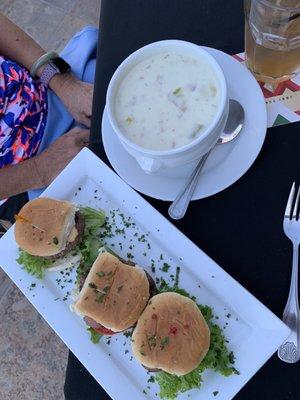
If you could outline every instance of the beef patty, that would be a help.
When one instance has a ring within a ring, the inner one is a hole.
[[[55,260],[62,257],[66,255],[74,249],[81,243],[83,237],[85,226],[85,224],[84,215],[78,211],[75,214],[75,226],[77,230],[78,233],[74,241],[70,242],[67,242],[67,244],[64,250],[63,250],[57,254],[50,256],[42,257],[51,260]]]

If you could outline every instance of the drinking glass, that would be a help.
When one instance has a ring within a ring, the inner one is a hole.
[[[244,0],[245,16],[245,40],[246,60],[248,67],[253,73],[258,80],[268,83],[268,86],[276,87],[281,82],[291,78],[300,71],[300,0]]]

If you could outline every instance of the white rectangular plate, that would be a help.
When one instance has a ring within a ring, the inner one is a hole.
[[[288,335],[289,330],[280,320],[213,261],[123,181],[88,149],[83,149],[45,191],[43,196],[67,200],[96,208],[102,208],[111,219],[115,219],[117,234],[114,238],[108,239],[108,244],[121,256],[127,259],[127,253],[132,253],[136,263],[146,268],[152,276],[168,278],[170,274],[175,273],[176,266],[181,266],[180,285],[196,297],[198,302],[213,307],[217,323],[223,327],[230,348],[236,356],[236,367],[241,373],[227,378],[210,371],[205,372],[203,385],[200,390],[194,390],[178,397],[202,400],[216,399],[221,400],[230,400],[272,355]],[[18,248],[15,242],[12,227],[0,241],[0,265],[59,336],[114,400],[144,399],[156,399],[158,388],[156,384],[152,384],[147,388],[149,375],[131,356],[130,341],[122,334],[117,335],[110,340],[102,338],[98,345],[91,344],[84,322],[68,308],[71,300],[67,293],[71,291],[75,275],[75,270],[68,275],[57,272],[47,272],[44,280],[38,280],[28,275],[15,261],[18,256]],[[118,214],[124,214],[134,224],[124,229],[123,218]],[[167,274],[161,271],[164,261],[172,266]],[[155,263],[156,273],[151,272],[152,259]],[[215,391],[219,392],[217,396],[212,395]]]

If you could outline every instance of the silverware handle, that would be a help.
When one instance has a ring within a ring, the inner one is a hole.
[[[284,314],[287,312],[296,312],[296,310],[299,314],[298,290],[298,264],[299,260],[298,253],[299,246],[297,243],[293,243],[293,254],[292,269],[292,273],[290,285],[290,289],[288,298]]]
[[[170,206],[168,210],[169,216],[174,219],[181,219],[185,215],[187,208],[195,190],[196,186],[198,182],[198,178],[201,171],[211,151],[211,150],[204,155],[203,155],[193,172],[189,178],[186,185],[182,189],[177,196]]]
[[[278,351],[278,356],[284,361],[289,363],[293,363],[297,362],[300,358],[299,335],[299,311],[298,288],[298,263],[299,243],[293,243],[293,253],[292,274],[291,278],[290,289],[288,299],[283,315],[283,322],[290,328],[292,332],[288,339],[281,345]]]

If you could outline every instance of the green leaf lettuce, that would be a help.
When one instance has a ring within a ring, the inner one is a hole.
[[[25,251],[24,250],[20,250],[20,254],[17,260],[16,260],[19,264],[23,266],[26,271],[30,274],[35,276],[40,279],[43,278],[45,269],[49,267],[53,264],[53,260],[44,259],[46,258],[31,255]]]
[[[102,335],[96,331],[91,327],[87,328],[87,329],[90,333],[90,339],[94,344],[98,344],[100,340],[103,335]]]

